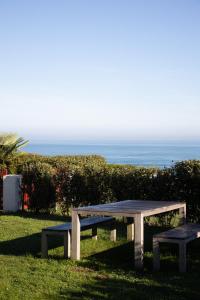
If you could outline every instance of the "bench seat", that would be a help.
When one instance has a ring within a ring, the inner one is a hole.
[[[185,272],[186,270],[186,247],[187,243],[200,237],[200,224],[187,224],[180,226],[170,230],[163,232],[160,233],[153,236],[153,260],[154,270],[159,270],[160,268],[160,254],[159,243],[163,242],[164,243],[175,243],[179,245],[179,271],[181,272]]]
[[[200,224],[186,224],[181,226],[180,226],[158,234],[154,235],[156,238],[165,239],[176,239],[181,240],[193,238],[195,239],[199,237],[200,237]]]
[[[100,224],[109,222],[114,221],[114,218],[110,217],[91,217],[89,218],[85,218],[80,220],[80,226],[82,231],[85,230],[89,229],[92,227],[90,226],[100,225]],[[54,226],[48,227],[41,230],[44,231],[57,231],[61,232],[63,231],[70,230],[71,232],[72,226],[71,222],[68,222],[66,223]]]
[[[42,229],[42,238],[41,243],[42,257],[44,258],[48,256],[48,236],[53,235],[59,235],[64,237],[64,257],[68,258],[69,256],[70,258],[71,239],[71,235],[72,225],[70,221],[66,223],[54,226],[52,226]],[[93,239],[97,239],[97,227],[102,224],[106,224],[111,223],[112,226],[111,231],[111,240],[115,241],[116,237],[116,229],[114,225],[114,218],[110,217],[88,217],[90,218],[85,218],[80,220],[80,227],[81,231],[86,231],[84,230],[92,229],[92,237]]]

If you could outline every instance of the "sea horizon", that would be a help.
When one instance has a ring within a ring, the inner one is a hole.
[[[193,159],[200,159],[200,141],[160,141],[137,141],[131,142],[109,141],[72,141],[54,142],[50,141],[41,143],[37,142],[31,142],[22,149],[27,152],[53,156],[56,155],[100,155],[106,159],[107,163],[114,164],[125,164],[148,167],[157,167],[161,168],[168,167],[179,161]]]

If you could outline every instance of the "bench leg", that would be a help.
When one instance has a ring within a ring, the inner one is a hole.
[[[129,241],[133,241],[134,239],[134,225],[133,220],[132,222],[127,224],[127,240]]]
[[[153,238],[153,267],[154,271],[156,271],[160,270],[160,254],[159,241],[155,238]]]
[[[92,239],[97,240],[97,227],[93,227],[92,230]]]
[[[71,255],[71,236],[70,231],[67,231],[64,235],[64,256],[65,258],[69,258]]]
[[[182,244],[180,241],[179,246],[179,271],[182,272],[186,272],[186,243],[182,242]]]
[[[110,240],[116,242],[116,225],[114,224],[111,225]]]
[[[46,232],[42,232],[41,243],[41,257],[43,258],[47,258],[48,256],[48,241]]]

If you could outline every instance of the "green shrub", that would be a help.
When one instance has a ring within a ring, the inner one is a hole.
[[[61,156],[43,156],[44,162],[48,163],[54,167],[57,168],[65,166],[77,166],[79,167],[87,165],[92,165],[99,166],[106,165],[106,162],[104,158],[100,156],[96,155],[72,155],[66,156],[68,155],[65,155]]]
[[[129,199],[151,199],[152,185],[152,179],[154,175],[157,171],[156,169],[151,169],[139,167],[129,166],[118,166],[110,165],[111,186],[114,196],[114,198],[118,200]]]
[[[72,179],[71,186],[72,184],[72,190],[74,197],[74,206],[81,205],[92,205],[114,201],[113,192],[111,188],[109,172],[107,167],[105,166],[86,165],[80,169],[77,168]]]
[[[3,202],[2,204],[3,200],[2,197],[3,199],[3,177],[1,171],[1,166],[0,168],[0,209],[4,208],[3,207]]]
[[[106,164],[105,160],[99,156],[58,156],[52,157],[30,154],[24,154],[15,158],[14,162],[16,173],[22,173],[24,186],[30,195],[30,208],[36,210],[48,208],[56,201],[65,213],[69,213],[70,207],[75,207],[81,205],[93,205],[101,203],[131,199],[186,201],[188,213],[188,219],[192,221],[200,221],[200,161],[194,160],[179,162],[169,168],[162,169],[137,167],[126,165],[112,165]],[[35,190],[31,189],[33,185]]]
[[[105,203],[113,200],[113,194],[109,182],[109,178],[106,166],[97,166],[89,164],[88,166],[87,164],[83,166],[65,166],[58,168],[54,177],[54,182],[56,189],[56,195],[57,201],[63,212],[69,213],[70,207],[74,207],[86,205],[92,205],[101,203]]]
[[[12,159],[12,168],[13,172],[17,172],[20,173],[23,166],[26,163],[36,162],[47,163],[53,167],[54,168],[61,168],[64,166],[78,166],[80,167],[86,165],[95,165],[97,166],[106,165],[106,162],[104,158],[100,156],[96,155],[89,155],[83,156],[85,155],[65,156],[66,155],[60,156],[45,156],[36,154],[28,153],[22,153]]]
[[[200,222],[200,161],[198,160],[192,160],[188,161],[183,161],[176,164],[175,165],[173,169],[174,175],[174,188],[173,195],[174,199],[180,200],[182,201],[186,201],[187,205],[187,209],[190,220]]]
[[[40,162],[28,162],[21,167],[21,173],[23,177],[22,182],[22,192],[28,194],[29,201],[29,208],[37,212],[42,209],[46,210],[54,206],[55,206],[55,188],[53,184],[52,176],[53,176],[55,171],[49,164]]]

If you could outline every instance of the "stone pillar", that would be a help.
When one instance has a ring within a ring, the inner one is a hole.
[[[15,212],[21,210],[22,206],[22,201],[21,188],[20,190],[22,176],[20,175],[7,175],[3,177],[3,210]]]

